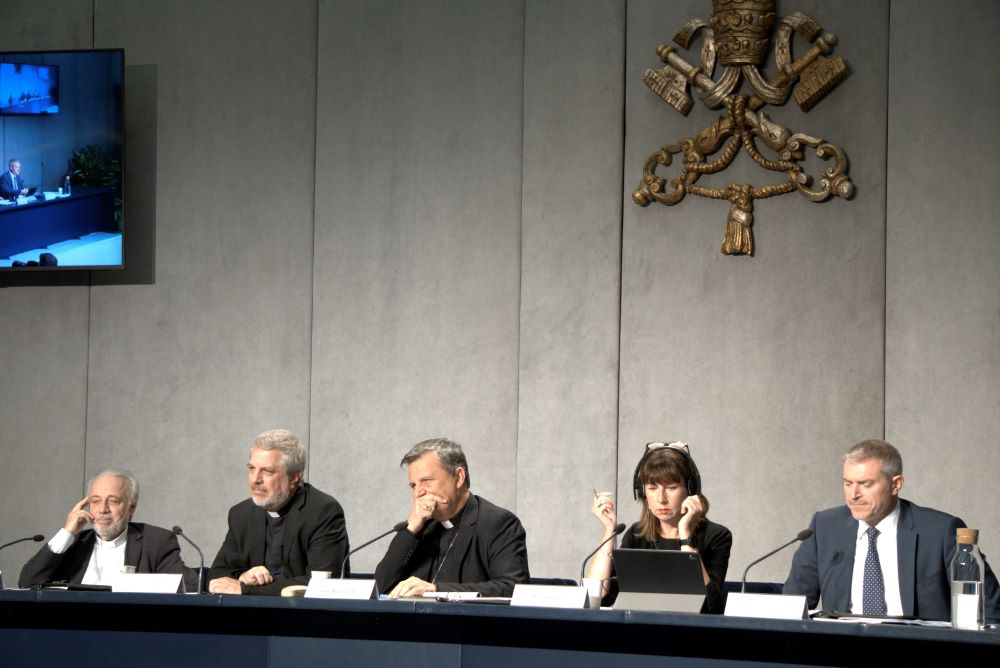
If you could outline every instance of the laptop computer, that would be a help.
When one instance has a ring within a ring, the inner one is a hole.
[[[700,613],[706,593],[700,558],[697,553],[677,550],[657,550],[621,548],[614,550],[613,555],[619,589],[619,593],[613,607],[617,609],[650,610]]]

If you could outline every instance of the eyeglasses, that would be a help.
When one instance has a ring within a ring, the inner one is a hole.
[[[680,451],[690,455],[689,443],[678,441],[673,442],[650,442],[646,444],[646,451],[648,452],[666,448]]]

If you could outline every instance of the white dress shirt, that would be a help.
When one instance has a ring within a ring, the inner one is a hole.
[[[897,531],[900,508],[898,500],[892,512],[875,525],[879,532],[877,540],[877,550],[883,578],[887,616],[903,616],[899,582],[897,538]],[[868,549],[868,540],[867,531],[870,525],[866,522],[859,520],[855,551],[852,580],[851,599],[851,613],[862,615],[864,566]]]
[[[115,576],[122,571],[125,561],[125,549],[128,531],[127,530],[113,540],[106,541],[95,535],[95,545],[81,583],[86,584],[111,585]],[[63,528],[47,543],[52,553],[63,554],[76,540],[76,536]]]

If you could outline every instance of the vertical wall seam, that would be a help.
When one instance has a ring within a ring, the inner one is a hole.
[[[526,49],[527,39],[526,2],[522,1],[522,63],[520,141],[521,150],[518,240],[517,305],[516,362],[515,404],[514,461],[514,473],[513,477],[514,491],[513,497],[515,515],[519,509],[519,479],[520,423],[521,356],[522,321],[524,254],[523,242],[524,208],[525,115],[526,95]]]
[[[86,355],[84,382],[84,404],[81,469],[81,489],[83,494],[87,494],[87,456],[89,436],[89,400],[91,391],[90,382],[92,359],[91,347],[93,323],[93,301],[94,295],[93,270],[87,272],[88,279],[87,288],[87,318]],[[92,0],[91,23],[91,49],[96,48],[96,28],[97,0]]]
[[[888,285],[889,263],[888,233],[889,221],[889,169],[890,115],[889,108],[890,102],[892,34],[892,0],[889,0],[887,11],[887,35],[885,57],[886,85],[884,89],[885,101],[884,108],[885,112],[884,129],[885,136],[884,147],[884,155],[885,187],[883,207],[883,327],[882,356],[883,372],[882,417],[883,421],[882,430],[882,439],[888,439],[888,417],[887,413],[888,397],[888,362],[887,358],[889,329],[888,324]]]
[[[310,266],[308,312],[308,332],[307,356],[308,364],[306,430],[308,437],[308,448],[315,455],[317,446],[312,425],[314,388],[313,379],[315,332],[316,235],[317,220],[318,148],[318,107],[320,83],[319,77],[320,65],[320,0],[315,1],[314,66],[313,151],[313,184],[311,220]],[[309,480],[310,469],[307,465],[305,479]]]
[[[622,303],[625,293],[624,285],[625,273],[625,195],[628,191],[625,185],[626,172],[625,167],[625,143],[628,130],[627,115],[627,107],[628,87],[626,83],[628,71],[628,0],[622,2],[622,52],[621,147],[619,161],[621,165],[621,198],[619,202],[618,223],[618,354],[617,371],[615,379],[615,499],[618,495],[618,465],[621,455],[622,358]]]
[[[626,183],[626,167],[625,163],[627,124],[626,118],[627,110],[627,93],[628,19],[628,0],[622,3],[623,14],[622,21],[623,30],[621,44],[622,51],[621,96],[621,126],[620,157],[621,173],[620,182],[621,192],[619,216],[619,239],[617,321],[617,356],[615,394],[615,407],[614,468],[615,494],[617,499],[620,452],[621,416],[621,397],[623,302],[624,224],[624,199],[627,192]]]

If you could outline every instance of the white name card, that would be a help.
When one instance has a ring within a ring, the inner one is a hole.
[[[732,592],[728,594],[725,612],[725,616],[733,616],[755,618],[796,620],[807,619],[806,597],[802,595],[792,595],[741,593]]]
[[[112,592],[153,593],[177,593],[179,589],[182,575],[178,574],[164,573],[157,574],[151,573],[117,573],[111,583]]]
[[[563,608],[586,608],[588,596],[586,588],[581,586],[541,585],[516,584],[510,604],[514,606]]]
[[[375,580],[355,579],[328,579],[311,578],[305,593],[306,598],[346,599],[367,600],[376,598],[376,588]]]

